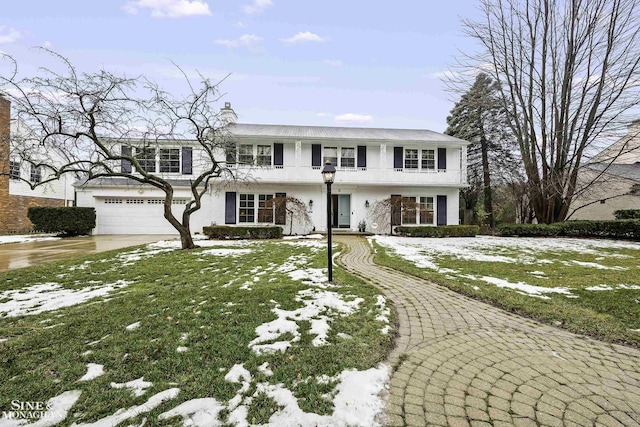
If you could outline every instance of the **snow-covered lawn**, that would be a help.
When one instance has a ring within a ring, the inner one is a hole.
[[[559,238],[522,238],[479,236],[474,238],[404,238],[392,236],[376,236],[369,238],[395,258],[388,265],[399,267],[396,257],[423,276],[470,295],[493,301],[501,305],[537,318],[566,326],[579,332],[614,340],[640,343],[640,242],[591,239]]]
[[[394,323],[387,301],[372,288],[338,271],[336,283],[326,282],[326,244],[314,236],[310,239],[289,239],[279,242],[225,241],[199,240],[202,250],[178,252],[178,241],[163,241],[110,255],[95,255],[84,260],[52,266],[36,277],[28,269],[0,274],[0,351],[16,364],[10,376],[3,379],[0,407],[10,407],[12,400],[43,402],[47,408],[38,415],[44,419],[35,425],[56,425],[63,422],[73,426],[151,425],[162,419],[194,426],[242,425],[361,426],[380,426],[390,368],[381,363],[392,340],[389,333]],[[1,426],[26,426],[24,418],[0,419]],[[46,367],[33,354],[47,353]],[[43,368],[42,375],[32,375]]]

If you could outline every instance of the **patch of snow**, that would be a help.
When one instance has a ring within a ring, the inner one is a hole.
[[[4,244],[19,243],[25,243],[43,241],[50,241],[59,240],[60,237],[36,235],[11,235],[9,236],[0,236],[0,245]]]
[[[258,371],[265,375],[266,376],[273,376],[273,370],[272,372],[269,368],[269,364],[270,363],[266,362],[264,363],[258,367]]]
[[[124,421],[138,416],[151,411],[164,402],[174,398],[178,395],[180,389],[176,388],[172,388],[156,394],[148,399],[145,403],[125,409],[123,408],[118,410],[114,414],[101,419],[93,423],[87,424],[72,424],[72,427],[112,427]]]
[[[336,336],[342,339],[347,340],[354,338],[350,335],[345,333],[337,333]]]
[[[177,347],[176,351],[180,353],[186,352],[188,351],[188,347],[180,346],[178,347]]]
[[[174,408],[159,415],[158,420],[165,420],[179,416],[183,417],[183,426],[208,427],[216,427],[223,424],[218,420],[220,411],[226,407],[213,398],[198,398],[183,403]]]
[[[2,343],[8,341],[8,338],[0,338],[0,343]]]
[[[568,295],[572,295],[569,288],[559,287],[552,288],[530,285],[524,282],[513,283],[506,280],[487,276],[480,277],[471,275],[462,275],[461,277],[467,278],[473,280],[480,280],[497,286],[501,288],[506,288],[513,289],[525,294],[547,298],[544,294],[552,293]]]
[[[605,284],[601,285],[597,285],[589,287],[586,287],[585,290],[594,291],[606,291],[615,289],[610,286]]]
[[[344,316],[352,314],[363,300],[362,298],[355,298],[350,301],[345,301],[340,294],[325,290],[307,289],[298,292],[295,300],[305,305],[295,310],[281,310],[278,303],[271,311],[278,316],[275,320],[259,325],[256,329],[257,338],[251,341],[248,346],[253,349],[256,354],[268,354],[278,352],[283,352],[290,347],[292,342],[296,342],[300,340],[297,321],[308,321],[312,323],[310,333],[317,335],[311,343],[315,346],[325,345],[328,332],[330,328],[329,323],[331,317],[337,315]],[[264,344],[277,339],[286,333],[290,333],[295,337],[289,341],[282,341]]]
[[[0,292],[0,300],[10,300],[5,302],[0,303],[0,314],[3,312],[5,317],[13,317],[38,314],[83,303],[93,298],[104,296],[113,291],[125,287],[129,284],[124,280],[119,280],[114,283],[97,286],[93,286],[81,289],[66,289],[61,287],[60,284],[52,282],[33,285],[22,289]]]
[[[127,331],[131,331],[136,329],[140,327],[141,322],[139,321],[134,323],[133,323],[125,327],[125,328]]]
[[[141,396],[146,393],[146,389],[152,387],[154,383],[144,381],[144,376],[139,378],[125,383],[119,383],[111,382],[111,387],[117,389],[126,388],[130,389],[133,395],[137,397]]]
[[[81,352],[81,356],[87,356],[93,353],[93,351],[91,350],[88,350],[84,351],[82,354]]]
[[[567,266],[576,265],[580,266],[605,270],[612,270],[623,271],[628,270],[628,268],[616,266],[611,267],[596,263],[590,262],[584,262],[572,260],[570,261],[563,261],[562,263]]]
[[[99,364],[89,363],[87,366],[87,373],[78,380],[80,382],[93,380],[94,379],[104,374],[104,366]]]
[[[181,334],[180,341],[186,341],[188,338],[190,334],[189,332],[184,332],[186,333]]]
[[[542,271],[533,271],[529,273],[532,275],[537,276],[546,276],[546,273]]]
[[[92,346],[93,346],[101,342],[105,339],[109,337],[110,335],[109,333],[101,338],[95,341],[87,343],[87,345]]]

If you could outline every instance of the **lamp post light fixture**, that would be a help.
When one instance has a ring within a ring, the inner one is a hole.
[[[323,176],[324,183],[327,185],[327,225],[328,247],[328,281],[332,283],[332,223],[331,219],[332,207],[331,185],[334,181],[336,170],[334,166],[329,162],[327,162],[321,172]]]

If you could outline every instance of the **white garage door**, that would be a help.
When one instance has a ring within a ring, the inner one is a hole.
[[[179,234],[164,217],[163,199],[137,198],[101,198],[96,198],[96,212],[97,234]],[[172,208],[174,214],[179,220],[187,200],[176,199]]]

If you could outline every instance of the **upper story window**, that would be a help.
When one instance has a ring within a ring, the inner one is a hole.
[[[40,183],[42,180],[42,168],[39,166],[31,165],[30,178],[30,182],[35,183]]]
[[[418,169],[418,149],[405,149],[404,166],[405,169]]]
[[[169,149],[160,149],[160,165],[159,169],[161,173],[180,173],[180,149],[176,148]]]
[[[141,167],[144,171],[152,173],[156,173],[156,152],[155,148],[136,148],[135,156]]]
[[[16,180],[20,179],[20,167],[21,165],[19,161],[10,161],[10,168],[9,175],[10,179],[12,179]]]
[[[269,145],[258,145],[257,147],[256,164],[259,166],[272,166],[272,147]]]
[[[240,144],[238,148],[238,161],[240,164],[253,165],[253,145],[247,144]]]
[[[431,149],[424,149],[426,150],[422,150],[421,165],[422,169],[425,170],[435,170],[435,150]]]
[[[344,168],[355,168],[355,149],[352,147],[342,147],[341,150],[340,166]]]
[[[331,163],[332,165],[337,166],[338,166],[338,154],[337,156],[338,151],[337,147],[324,147],[324,151],[323,164]]]

